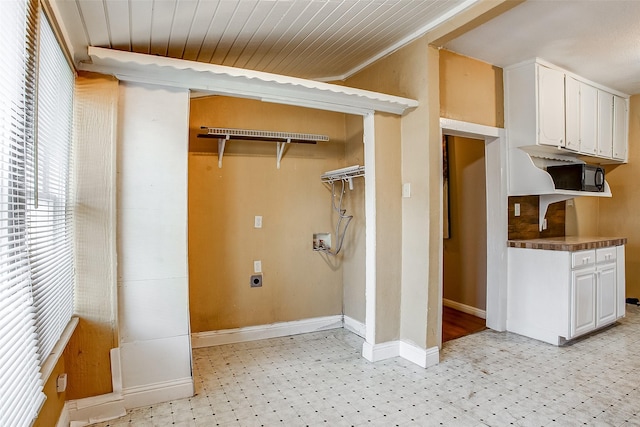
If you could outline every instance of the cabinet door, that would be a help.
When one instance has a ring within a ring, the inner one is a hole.
[[[580,83],[572,77],[566,76],[565,79],[565,106],[566,110],[565,119],[565,135],[566,137],[565,148],[576,151],[580,150]]]
[[[626,160],[628,143],[628,113],[626,100],[618,96],[614,96],[613,119],[613,158],[619,160]]]
[[[572,274],[571,299],[571,317],[570,322],[571,326],[570,330],[572,338],[591,331],[595,329],[596,325],[596,274],[594,268],[584,268],[586,269],[574,270]]]
[[[586,154],[597,155],[598,128],[598,88],[582,83],[580,85],[580,151]]]
[[[616,310],[617,306],[616,295],[616,263],[601,265],[597,267],[597,294],[596,305],[597,309],[596,328],[614,322],[616,319]]]
[[[612,158],[613,142],[613,95],[598,89],[598,139],[597,143],[598,147],[598,155],[601,157]]]
[[[565,94],[564,81],[564,73],[537,65],[538,77],[538,143],[542,145],[550,145],[558,147],[564,147],[565,127],[565,109],[564,98]]]

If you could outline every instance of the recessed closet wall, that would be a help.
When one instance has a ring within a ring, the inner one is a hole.
[[[354,282],[358,269],[351,264],[358,255],[354,241],[364,243],[364,233],[363,180],[358,178],[354,192],[347,190],[346,208],[358,211],[345,242],[345,252],[339,258],[329,258],[312,250],[313,233],[334,231],[330,189],[319,180],[323,172],[343,167],[362,155],[362,137],[359,142],[347,141],[347,116],[343,114],[220,96],[192,98],[190,114],[189,185],[189,268],[191,331],[198,332],[228,329],[341,314],[343,310],[343,279],[344,267],[349,259],[349,281]],[[282,158],[280,170],[276,168],[276,142],[230,140],[226,145],[222,168],[218,168],[217,139],[197,138],[201,126],[253,129],[328,135],[331,141],[314,144],[290,144]],[[255,260],[262,262],[263,286],[258,288],[249,287]],[[362,293],[352,305],[364,307],[364,272],[362,272]],[[254,216],[262,216],[262,228],[254,228]],[[352,144],[360,147],[347,149]]]

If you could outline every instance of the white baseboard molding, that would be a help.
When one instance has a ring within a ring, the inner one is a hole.
[[[117,418],[125,415],[126,411],[122,394],[118,393],[110,393],[87,398],[67,401],[66,405],[69,422],[70,427],[81,427],[95,423]]]
[[[443,299],[443,305],[450,308],[481,318],[486,320],[486,311],[448,299]]]
[[[80,427],[117,418],[126,415],[126,410],[193,396],[195,391],[193,378],[189,377],[177,380],[124,389],[122,393],[111,393],[82,399],[67,401],[58,422],[57,427]]]
[[[187,376],[187,378],[135,387],[126,388],[123,390],[124,406],[128,409],[136,408],[179,399],[191,397],[194,395],[195,391],[193,378]]]
[[[439,347],[433,347],[424,349],[403,341],[400,341],[399,356],[423,368],[425,368],[439,364]]]
[[[366,332],[366,328],[365,324],[354,319],[348,316],[344,315],[343,324],[344,324],[344,328],[353,333],[365,339]]]
[[[270,324],[223,330],[191,333],[192,348],[199,348],[271,338],[282,337],[292,335],[339,328],[343,327],[343,315],[330,316]]]
[[[68,402],[65,402],[62,411],[56,424],[56,427],[69,427],[71,422],[69,414],[69,409]]]
[[[438,347],[423,349],[409,343],[401,341],[390,341],[388,342],[372,345],[367,342],[363,342],[363,347],[362,354],[365,359],[374,362],[390,358],[399,356],[421,367],[426,368],[435,365],[439,363],[439,351]]]
[[[362,356],[367,360],[371,362],[375,362],[386,359],[399,356],[400,354],[400,341],[391,341],[383,343],[373,345],[365,341],[363,344]]]

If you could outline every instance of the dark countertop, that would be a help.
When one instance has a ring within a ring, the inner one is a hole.
[[[545,238],[521,240],[508,240],[508,247],[549,250],[566,251],[571,252],[592,249],[602,248],[623,245],[627,243],[627,239],[618,237],[587,237],[565,236],[566,237]]]

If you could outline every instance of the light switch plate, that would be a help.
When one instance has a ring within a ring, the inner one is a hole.
[[[261,273],[262,271],[261,262],[260,260],[256,260],[255,262],[254,260],[254,273]]]
[[[411,183],[403,183],[402,188],[402,197],[405,198],[410,198],[411,196]]]
[[[515,203],[514,206],[514,215],[517,217],[519,217],[521,213],[520,208],[520,203]]]
[[[255,216],[254,223],[254,228],[262,228],[262,216]]]

